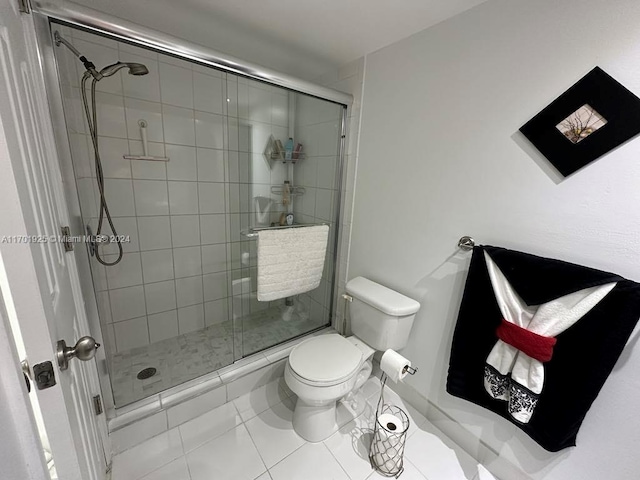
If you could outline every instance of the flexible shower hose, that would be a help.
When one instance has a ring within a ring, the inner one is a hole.
[[[118,246],[118,256],[116,260],[112,262],[108,262],[102,259],[98,246],[100,245],[96,244],[94,250],[97,261],[104,266],[113,266],[120,262],[123,256],[123,249],[121,241],[117,234],[106,200],[104,188],[104,178],[98,143],[97,108],[96,107],[96,84],[98,80],[92,77],[91,90],[91,109],[87,101],[86,86],[86,82],[91,75],[88,72],[83,75],[81,85],[82,100],[93,146],[96,176],[97,183],[100,196],[100,208],[97,229],[95,233],[96,239],[101,238],[104,219],[106,218],[111,230],[111,238],[114,238]]]

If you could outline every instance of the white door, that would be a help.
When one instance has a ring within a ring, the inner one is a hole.
[[[71,360],[68,370],[60,371],[55,358],[56,344],[62,338],[72,347],[80,336],[90,335],[82,301],[75,259],[58,241],[43,241],[60,234],[60,228],[68,224],[68,215],[38,54],[32,16],[19,13],[17,0],[0,0],[0,241],[0,252],[4,264],[10,299],[15,309],[30,366],[48,361],[54,364],[56,385],[36,392],[59,479],[65,480],[103,480],[106,476],[106,463],[100,432],[106,430],[105,414],[95,416],[91,398],[99,393],[95,361],[82,362],[76,359]],[[17,236],[39,236],[32,243],[11,243]]]

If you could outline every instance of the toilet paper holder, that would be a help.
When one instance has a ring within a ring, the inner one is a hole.
[[[403,372],[403,373],[407,373],[411,375],[415,375],[417,373],[418,369],[417,367],[413,367],[408,365],[404,367]]]
[[[404,472],[404,450],[410,424],[410,420],[405,411],[394,405],[385,403],[384,398],[385,383],[388,377],[383,371],[381,379],[381,391],[375,413],[374,430],[369,452],[369,459],[372,467],[382,476],[398,478]]]
[[[395,383],[402,380],[407,374],[411,375],[415,375],[417,371],[417,368],[411,366],[411,361],[392,349],[387,349],[380,359],[380,369],[389,379]]]

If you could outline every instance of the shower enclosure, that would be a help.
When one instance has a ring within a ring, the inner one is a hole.
[[[254,353],[331,324],[340,193],[344,105],[322,99],[64,25],[52,23],[52,34],[56,31],[99,70],[119,62],[144,66],[148,73],[123,67],[95,84],[97,143],[92,140],[84,111],[80,81],[87,68],[63,45],[54,50],[83,225],[89,234],[96,232],[101,214],[101,196],[107,203],[114,229],[104,220],[100,237],[87,245],[115,407],[120,407],[218,369]],[[328,224],[331,230],[322,280],[318,289],[296,297],[269,302],[257,302],[257,242],[255,234],[259,229],[276,227],[291,213],[295,224]],[[302,150],[287,155],[277,149],[291,138]],[[96,169],[94,143],[99,147],[102,168]],[[102,175],[104,196],[99,187]]]

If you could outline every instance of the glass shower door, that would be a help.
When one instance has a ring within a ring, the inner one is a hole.
[[[105,195],[116,231],[105,227],[102,233],[125,236],[122,260],[106,267],[89,251],[89,261],[115,404],[118,408],[211,372],[251,354],[330,324],[340,167],[338,153],[343,106],[328,102],[85,32],[60,26],[61,34],[101,69],[118,61],[145,65],[135,76],[119,70],[97,82],[96,106]],[[283,214],[293,214],[295,224],[328,224],[330,232],[323,273],[319,288],[293,297],[267,302],[257,301],[257,239],[250,233],[279,224]],[[78,223],[96,233],[100,209],[100,195],[91,140],[84,115],[79,81],[85,69],[65,47],[55,50],[81,218]],[[285,145],[290,138],[303,149],[286,161],[273,154],[274,141]],[[101,258],[112,264],[119,256],[116,243],[102,242],[97,245]],[[287,181],[289,194],[283,194]]]
[[[105,195],[117,233],[125,237],[122,260],[111,266],[102,265],[93,254],[89,256],[115,405],[120,407],[216,370],[231,363],[239,356],[234,349],[228,278],[231,272],[228,215],[229,182],[226,176],[228,156],[226,122],[226,73],[70,28],[59,27],[63,35],[100,69],[117,61],[144,64],[148,73],[136,76],[118,72],[97,82],[96,106]],[[93,148],[86,125],[78,80],[84,71],[81,63],[65,48],[55,48],[66,122],[83,224],[96,232],[100,208]],[[97,247],[102,258],[112,264],[118,257],[117,244],[101,242]],[[106,227],[102,234],[114,234]]]
[[[330,324],[336,228],[340,166],[338,159],[343,106],[234,75],[227,75],[228,136],[229,148],[229,179],[230,273],[231,316],[234,324],[236,352],[246,356]],[[293,224],[327,224],[330,230],[323,274],[319,288],[303,294],[267,302],[257,301],[257,230],[281,226],[287,214],[293,215]],[[288,159],[277,151],[291,138],[294,145],[300,144],[299,150]]]

